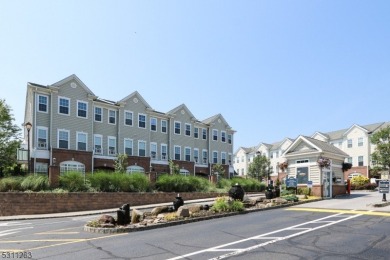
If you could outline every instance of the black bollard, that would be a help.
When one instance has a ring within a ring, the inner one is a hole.
[[[184,201],[183,200],[178,193],[176,199],[173,203],[174,209],[176,211],[177,211],[179,207],[184,205]]]

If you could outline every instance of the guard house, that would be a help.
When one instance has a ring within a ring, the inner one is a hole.
[[[342,168],[344,161],[348,156],[346,153],[334,146],[322,141],[305,136],[299,136],[286,150],[283,155],[286,160],[287,165],[287,178],[292,177],[297,179],[297,187],[307,187],[308,181],[312,181],[312,195],[319,196],[325,198],[331,198],[337,195],[346,193]]]

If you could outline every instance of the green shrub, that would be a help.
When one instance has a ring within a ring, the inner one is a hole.
[[[204,192],[210,191],[212,185],[211,184],[208,179],[202,177],[190,176],[189,177],[189,182],[191,191]]]
[[[231,179],[231,185],[233,185],[237,183],[247,192],[260,192],[265,190],[266,186],[266,184],[259,181],[255,179],[251,178],[246,179],[237,177]]]
[[[0,190],[1,192],[16,191],[20,191],[22,190],[21,185],[22,180],[23,182],[23,177],[7,177],[0,180]]]
[[[116,173],[106,172],[97,172],[88,176],[88,181],[91,189],[101,192],[144,192],[150,190],[150,182],[146,175],[142,173],[133,173],[131,174],[115,172]]]
[[[59,183],[60,183],[61,188],[65,189],[71,192],[75,192],[86,191],[87,187],[85,183],[85,179],[84,174],[83,174],[79,172],[69,172],[62,175],[60,175]]]
[[[20,187],[21,185],[22,190],[28,190],[37,192],[38,191],[43,191],[49,189],[49,181],[47,176],[43,175],[30,175],[26,177],[25,177],[21,183]]]
[[[189,178],[185,176],[175,174],[173,175],[164,174],[164,175],[159,176],[155,184],[156,189],[160,191],[169,192],[187,192],[189,189]]]
[[[231,180],[224,178],[220,178],[216,184],[216,188],[221,189],[227,189],[227,190],[231,188],[232,184]]]
[[[302,195],[304,195],[309,196],[310,194],[310,189],[306,187],[301,187],[297,189],[297,194]]]
[[[146,175],[142,173],[124,174],[115,173],[114,175],[117,174],[119,175],[119,181],[120,179],[119,187],[119,191],[126,192],[144,192],[149,190],[150,188],[150,182]]]
[[[295,190],[291,189],[284,189],[282,190],[281,191],[281,196],[286,196],[295,194]]]
[[[214,211],[215,212],[225,212],[229,211],[228,197],[217,197],[213,205],[210,210]]]
[[[113,181],[114,178],[110,177],[115,173],[97,172],[88,176],[89,185],[98,191],[103,192],[107,192],[118,191],[115,187],[115,180]]]
[[[236,200],[231,201],[227,196],[223,196],[221,197],[217,197],[213,205],[210,210],[211,210],[215,212],[229,212],[229,211],[233,212],[242,211],[244,210],[244,205],[242,201]]]
[[[289,195],[282,197],[288,201],[298,202],[299,200],[299,198],[295,195]]]
[[[244,210],[244,206],[243,202],[239,201],[240,200],[235,200],[231,202],[229,206],[230,206],[230,211],[236,212],[238,211],[242,211]]]
[[[367,187],[370,187],[371,190],[370,182],[368,178],[361,175],[360,176],[356,176],[351,179],[351,189],[356,190],[360,190],[367,189]]]

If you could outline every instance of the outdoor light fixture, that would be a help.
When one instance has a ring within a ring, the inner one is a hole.
[[[28,174],[30,173],[31,167],[30,150],[30,131],[32,127],[32,124],[30,122],[26,122],[28,123],[25,123],[25,125],[28,135],[27,133],[27,137],[28,143],[27,141],[28,155]]]

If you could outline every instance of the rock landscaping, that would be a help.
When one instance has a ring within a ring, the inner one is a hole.
[[[131,222],[127,225],[118,225],[114,217],[107,215],[102,215],[99,219],[88,222],[84,227],[85,231],[97,233],[118,233],[139,231],[163,227],[176,225],[211,219],[230,216],[240,214],[244,214],[257,211],[289,206],[315,201],[313,200],[307,200],[297,201],[297,196],[293,199],[289,198],[283,198],[267,199],[261,196],[252,198],[245,196],[241,202],[242,208],[232,206],[236,201],[231,198],[225,197],[219,197],[211,205],[199,204],[190,204],[181,206],[175,211],[174,207],[168,206],[162,206],[156,207],[148,211],[143,211],[132,208],[130,215]],[[228,205],[223,212],[214,206],[222,200],[226,200]],[[230,204],[232,207],[228,208]]]

